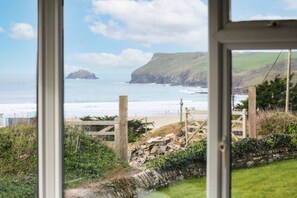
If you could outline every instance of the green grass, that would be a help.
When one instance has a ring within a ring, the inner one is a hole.
[[[0,198],[5,197],[35,197],[37,182],[37,146],[36,129],[34,125],[19,125],[12,128],[4,128],[0,129]],[[129,169],[128,164],[117,157],[115,153],[109,148],[102,144],[102,142],[99,137],[93,137],[86,135],[83,131],[76,127],[66,127],[64,135],[64,158],[65,184],[66,188],[82,185],[94,181],[98,181],[120,171]]]
[[[287,160],[253,168],[234,170],[232,173],[232,197],[235,198],[281,198],[279,197],[293,198],[297,196],[297,178],[297,158],[292,160]],[[192,179],[178,182],[169,187],[156,192],[154,192],[144,198],[181,198],[185,197],[190,198],[206,197],[206,178],[204,177],[199,179]]]

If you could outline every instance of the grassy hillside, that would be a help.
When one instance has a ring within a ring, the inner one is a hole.
[[[131,76],[131,83],[155,83],[164,84],[181,85],[198,86],[207,87],[208,54],[205,52],[188,52],[186,53],[174,53],[170,54],[162,53],[156,53],[148,63],[134,71]],[[232,63],[233,81],[234,87],[245,87],[262,82],[267,73],[270,69],[280,52],[233,52]],[[276,64],[267,79],[273,78],[278,74],[284,74],[287,67],[287,52],[282,52]],[[292,72],[297,71],[297,52],[292,52]]]

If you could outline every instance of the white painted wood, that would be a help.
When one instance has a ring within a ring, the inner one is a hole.
[[[63,150],[63,144],[62,140],[63,130],[63,51],[63,29],[63,11],[62,0],[39,0],[38,3],[38,196],[41,198],[59,198],[63,197],[63,181],[62,168],[63,160],[62,156]]]
[[[226,134],[230,126],[230,114],[228,115],[230,101],[228,96],[231,76],[230,67],[231,69],[231,50],[256,49],[296,49],[297,45],[297,20],[276,21],[277,26],[271,26],[271,21],[259,21],[237,22],[231,22],[229,17],[230,9],[230,0],[219,1],[215,0],[209,0],[209,56],[210,60],[208,85],[209,91],[209,132],[207,156],[207,198],[230,197],[230,170],[228,162],[225,164],[222,159],[223,154],[226,158],[230,158],[230,135]],[[219,144],[224,145],[224,141],[228,146],[224,149],[218,150]]]

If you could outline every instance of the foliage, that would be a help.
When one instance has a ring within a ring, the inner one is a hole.
[[[0,129],[0,197],[34,197],[33,195],[36,189],[37,167],[37,150],[36,127],[33,125],[18,125],[12,128],[4,128]],[[128,168],[128,164],[117,157],[113,151],[102,144],[100,139],[86,135],[82,130],[77,127],[66,127],[64,135],[64,165],[66,185],[69,183],[74,184],[71,180],[80,180],[81,184],[84,181],[88,181],[93,178],[97,178],[98,179],[106,177],[111,170],[115,172],[119,170]]]
[[[162,170],[169,170],[182,168],[186,165],[190,163],[200,162],[205,163],[206,163],[206,140],[202,140],[188,147],[187,149],[168,154],[155,160],[148,163],[146,167],[152,168],[156,168]]]
[[[128,141],[131,142],[135,142],[146,132],[144,119],[133,119],[128,121]],[[152,128],[151,127],[155,124],[152,122],[147,122],[147,132],[152,130]]]
[[[279,151],[279,152],[291,150],[297,151],[297,147],[296,142],[297,134],[283,134],[279,133],[281,134],[273,134],[268,136],[263,139],[258,140],[253,138],[246,138],[240,141],[232,143],[232,158],[233,160],[246,158],[253,155],[260,155],[268,153],[272,151],[276,152]]]
[[[85,134],[83,130],[82,130],[77,127],[71,127],[69,126],[65,128],[64,143],[64,155],[65,171],[66,175],[65,177],[66,181],[83,177],[90,178],[102,178],[106,176],[107,172],[111,169],[115,171],[128,166],[124,162],[117,157],[113,151],[102,144],[99,137],[91,137]]]
[[[147,125],[147,131],[151,131],[154,124],[153,122],[149,122],[145,123],[144,119],[133,119],[128,121],[128,142],[134,142],[136,141],[146,132],[145,125]],[[86,121],[110,121],[114,120],[117,116],[107,116],[99,117],[101,116],[96,117],[86,116],[84,117],[82,117],[81,120]],[[91,129],[90,127],[87,129],[94,131],[98,131],[102,130],[105,126],[91,126]]]
[[[8,173],[17,175],[34,174],[37,170],[37,162],[36,157],[37,151],[36,130],[34,125],[19,125],[12,128],[4,128],[0,129],[0,175]]]
[[[252,156],[266,154],[272,151],[275,152],[281,152],[290,150],[297,151],[297,134],[273,134],[268,136],[263,139],[258,140],[253,138],[245,138],[240,141],[232,143],[231,157],[233,160],[237,159],[241,159]],[[171,153],[152,161],[147,164],[147,167],[151,168],[155,168],[161,170],[169,170],[182,168],[188,164],[201,162],[202,163],[206,163],[206,140],[202,140],[186,148],[188,149],[178,151],[174,153]]]
[[[285,105],[286,91],[286,78],[280,78],[278,74],[273,80],[268,81],[266,80],[260,84],[256,86],[256,108],[260,110],[267,110],[284,109]],[[297,99],[297,84],[290,83],[290,96],[289,107],[292,111],[296,111],[297,109],[297,103],[295,102]],[[236,106],[236,109],[248,109],[248,99],[244,100],[242,100],[241,103]],[[292,74],[290,78],[294,77],[293,76]]]
[[[262,111],[258,113],[257,118],[257,133],[260,135],[265,135],[277,133],[286,133],[290,134],[293,133],[297,134],[297,117],[291,114],[282,112],[274,111],[270,111],[262,112]]]

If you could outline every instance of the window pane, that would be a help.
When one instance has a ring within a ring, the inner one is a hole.
[[[260,0],[262,1],[254,0],[231,0],[231,20],[234,21],[247,21],[270,20],[282,20],[297,19],[297,13],[296,15],[297,5],[297,1],[293,0],[276,0],[272,1],[268,0]]]
[[[36,112],[36,81],[37,27],[37,1],[22,1],[12,0],[10,1],[1,1],[0,4],[0,96],[0,197],[35,197],[37,194],[37,159]]]
[[[64,135],[65,155],[64,163],[65,167],[65,187],[66,197],[77,196],[104,196],[99,193],[109,193],[112,197],[116,197],[118,193],[128,193],[126,197],[145,195],[152,190],[168,187],[163,181],[174,182],[184,177],[182,186],[174,186],[147,196],[158,196],[162,194],[168,196],[180,196],[180,189],[185,185],[192,188],[190,193],[194,196],[198,193],[205,196],[206,145],[207,85],[207,69],[208,63],[207,40],[207,5],[205,1],[197,0],[170,1],[164,0],[142,1],[70,1],[65,1],[65,113],[65,131]],[[140,191],[134,189],[135,184]],[[188,127],[184,126],[186,119]]]
[[[296,75],[297,67],[297,51],[284,49],[283,50],[265,51],[232,51],[232,66],[233,88],[232,102],[233,110],[231,127],[232,127],[232,197],[295,197],[297,192],[295,186],[296,184],[295,179],[297,175],[295,167],[297,163],[296,157],[297,119],[296,115],[297,105],[296,107],[297,81]],[[287,74],[288,70],[290,74],[289,92],[287,92]],[[286,94],[289,93],[288,100],[288,111],[286,111]]]

